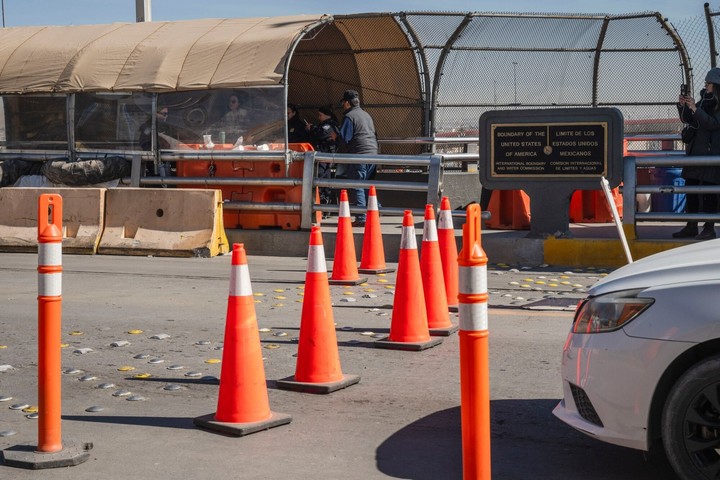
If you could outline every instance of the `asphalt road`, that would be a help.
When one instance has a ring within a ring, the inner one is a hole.
[[[374,338],[363,333],[389,331],[394,275],[371,276],[367,286],[331,287],[343,372],[361,375],[361,383],[326,396],[276,390],[274,381],[294,374],[305,264],[302,258],[249,257],[259,328],[270,330],[261,334],[271,409],[292,415],[293,423],[238,439],[194,428],[193,418],[216,411],[218,383],[222,353],[230,258],[192,259],[64,255],[63,284],[63,441],[93,443],[90,460],[78,466],[33,472],[0,465],[0,479],[127,479],[231,478],[250,479],[461,479],[460,405],[457,334],[423,353],[373,349]],[[604,272],[548,266],[530,269],[492,264],[489,271],[492,468],[494,479],[661,480],[675,478],[664,461],[647,461],[642,452],[607,445],[578,433],[550,414],[561,397],[560,354],[572,317],[571,307]],[[0,398],[13,397],[0,403],[0,449],[37,442],[37,421],[10,406],[25,403],[36,406],[37,356],[37,256],[28,254],[0,254],[0,371]],[[540,301],[565,310],[533,310]],[[119,389],[131,392],[130,396],[113,396]],[[130,342],[124,347],[111,347],[117,341]],[[114,383],[114,388],[98,388],[102,383]],[[123,366],[135,367],[131,372],[118,371]],[[137,373],[150,373],[148,378],[135,378]]]

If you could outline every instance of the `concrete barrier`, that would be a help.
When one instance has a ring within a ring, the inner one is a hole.
[[[79,254],[95,254],[103,229],[106,188],[16,188],[8,187],[0,189],[0,252],[37,252],[38,204],[38,197],[44,193],[56,193],[63,197],[63,252]]]
[[[224,231],[222,217],[222,198],[219,190],[194,189],[180,189],[116,188],[107,191],[105,221],[105,227],[98,249],[99,254],[172,256],[181,257],[209,257],[229,252],[228,242]]]

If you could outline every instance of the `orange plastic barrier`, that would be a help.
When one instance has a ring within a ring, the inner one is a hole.
[[[488,208],[491,213],[491,219],[485,222],[486,228],[499,229],[523,230],[530,228],[530,197],[521,190],[494,190]],[[613,221],[611,210],[601,190],[577,190],[572,196],[569,209],[569,218],[570,222],[587,223],[605,223]],[[623,212],[623,200],[618,188],[614,188],[612,193],[618,213],[622,216]]]
[[[607,223],[613,221],[612,212],[608,204],[604,194],[601,190],[577,190],[571,198],[569,216],[571,222],[582,223]],[[619,215],[622,217],[623,213],[623,200],[618,188],[614,188],[611,192]]]
[[[286,166],[283,161],[272,162],[264,161],[222,161],[218,162],[208,161],[183,161],[177,163],[177,177],[204,177],[213,176],[221,178],[286,178],[285,173]],[[302,187],[266,186],[224,186],[208,184],[204,186],[194,186],[190,188],[208,188],[221,190],[223,201],[262,203],[301,203]],[[280,228],[286,230],[300,230],[301,212],[246,212],[228,209],[224,211],[224,228],[260,229],[265,228]],[[287,177],[292,178],[303,178],[303,161],[291,163]],[[299,152],[313,151],[313,146],[308,143],[290,143],[288,149]],[[268,144],[270,151],[283,151],[285,144]],[[228,144],[215,145],[212,150],[229,150],[234,145]],[[205,150],[204,144],[190,144],[193,149]],[[256,150],[256,146],[243,146],[246,151]]]
[[[522,230],[530,228],[530,199],[522,190],[494,190],[489,204],[488,209],[491,213],[491,219],[485,222],[487,227],[493,229],[501,229]]]

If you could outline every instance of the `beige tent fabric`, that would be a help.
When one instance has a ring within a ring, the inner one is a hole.
[[[288,49],[305,27],[321,20],[320,16],[301,15],[282,17],[239,19],[209,19],[169,22],[121,23],[97,25],[0,28],[0,94],[19,93],[57,93],[111,91],[150,91],[155,92],[267,85],[276,85],[281,82]]]

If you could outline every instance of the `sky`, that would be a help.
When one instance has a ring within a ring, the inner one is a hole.
[[[205,18],[234,18],[267,17],[301,14],[341,14],[379,12],[423,11],[470,12],[574,13],[593,14],[602,13],[617,14],[658,11],[672,22],[690,16],[703,15],[703,0],[576,0],[572,2],[565,0],[507,0],[497,1],[475,0],[436,0],[432,1],[386,0],[341,1],[297,0],[288,1],[272,0],[253,1],[243,0],[151,0],[152,20],[159,21]],[[71,25],[135,21],[135,0],[0,0],[4,6],[4,24],[8,27],[32,25]],[[719,2],[710,2],[712,12],[720,10]]]

